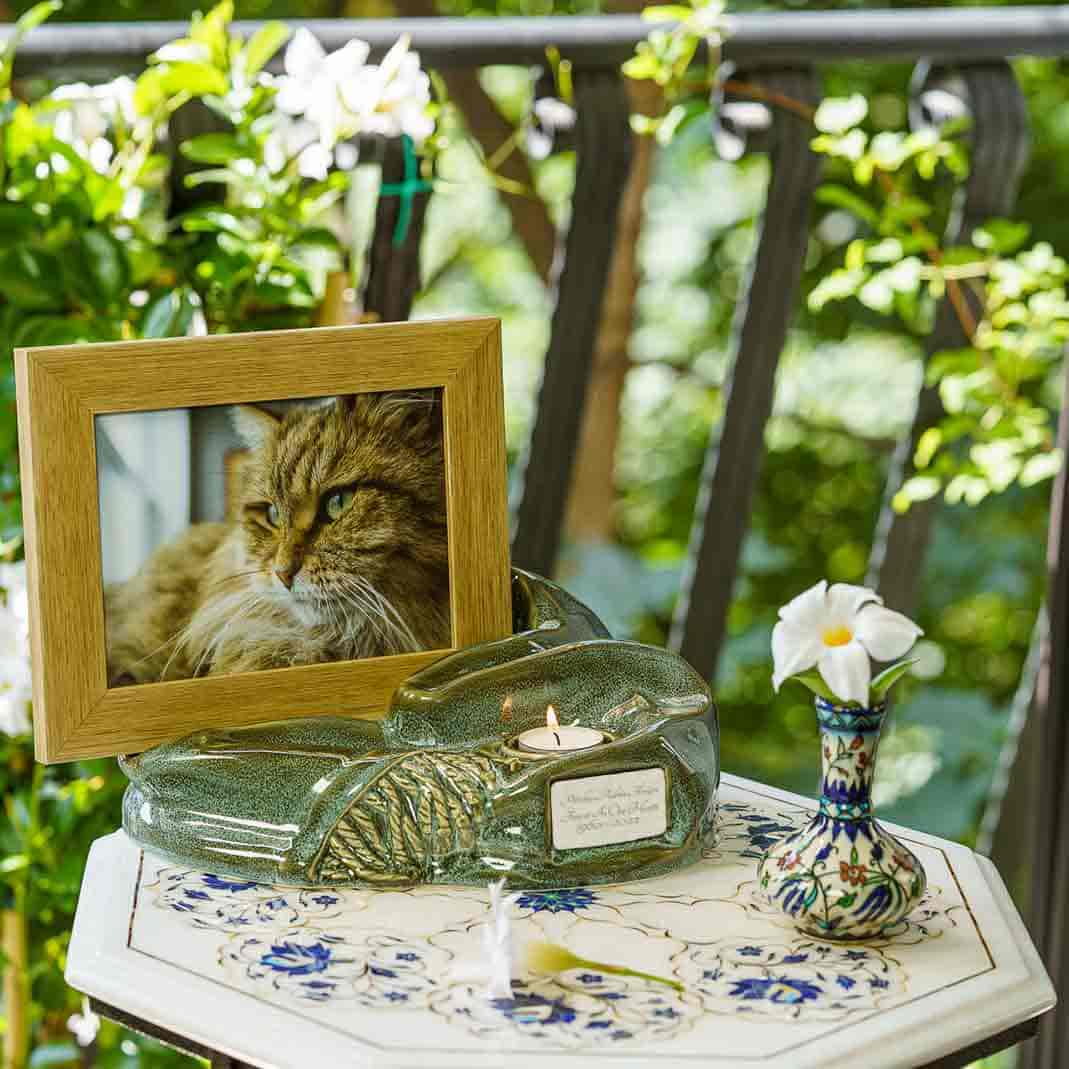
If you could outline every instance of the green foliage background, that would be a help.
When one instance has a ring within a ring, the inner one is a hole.
[[[853,304],[810,313],[802,300],[782,363],[762,473],[717,682],[726,769],[809,793],[817,780],[812,709],[802,688],[771,693],[768,644],[778,605],[819,579],[862,582],[893,441],[908,427],[920,375],[921,336]],[[717,158],[705,122],[694,122],[660,153],[639,252],[644,273],[622,419],[614,542],[569,547],[560,573],[571,588],[601,612],[614,632],[664,642],[689,532],[706,442],[722,410],[730,323],[740,292],[767,175],[760,157],[729,165]],[[973,842],[1043,591],[1048,483],[942,509],[925,569],[920,619],[941,674],[900,684],[894,724],[881,754],[882,811],[887,817],[969,842]],[[88,1056],[71,1042],[65,1020],[80,1004],[61,979],[67,936],[88,845],[117,825],[123,780],[111,761],[34,771],[26,743],[0,740],[6,820],[0,822],[0,889],[30,863],[36,874],[20,907],[33,916],[32,971],[36,1065],[77,1066]],[[507,212],[464,144],[457,142],[441,164],[461,180],[433,198],[425,247],[426,272],[434,283],[419,298],[417,315],[486,311],[504,318],[510,452],[515,456],[529,426],[551,309],[549,298],[510,231]],[[1029,103],[1035,143],[1015,216],[1069,257],[1069,71],[1061,60],[1025,60],[1015,63]],[[901,64],[842,64],[823,71],[828,96],[865,95],[874,129],[903,127],[910,69]],[[184,1059],[107,1024],[90,1056],[101,1066],[131,1068],[179,1064]],[[72,0],[59,17],[69,19],[186,18],[198,5],[179,0],[165,2]],[[6,400],[0,421],[0,520],[5,538],[17,530],[13,414]],[[90,298],[102,338],[129,290],[158,266],[128,255],[124,274],[97,280],[108,292]],[[815,211],[804,285],[808,293],[841,259],[841,243],[829,236],[827,204]],[[590,3],[454,0],[441,9],[456,14],[536,14],[598,10]],[[241,0],[237,17],[304,17],[362,13],[323,1],[298,5],[280,0]],[[531,80],[525,71],[491,70],[483,81],[508,114],[521,113]],[[540,189],[557,211],[566,210],[572,163],[560,156],[538,168]],[[25,265],[14,261],[18,232],[0,234],[0,290],[25,278]],[[9,302],[0,320],[6,346],[26,327]],[[286,322],[311,322],[312,307],[297,301]],[[72,283],[60,272],[48,283],[65,302]],[[217,328],[237,328],[231,308],[214,319]],[[41,251],[63,263],[70,251],[60,245]],[[945,212],[946,189],[933,193]],[[768,6],[742,2],[733,11]]]

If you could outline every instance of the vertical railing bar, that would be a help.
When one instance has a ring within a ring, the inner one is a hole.
[[[962,68],[972,120],[972,165],[969,177],[959,194],[946,230],[945,240],[950,246],[970,240],[973,229],[987,219],[1010,213],[1028,152],[1029,141],[1026,105],[1011,67],[1005,61]],[[923,561],[939,506],[938,498],[916,503],[906,513],[898,514],[891,504],[907,475],[921,435],[940,418],[943,409],[936,389],[922,385],[910,430],[899,444],[892,459],[873,542],[866,584],[877,588],[891,607],[911,615],[915,612]],[[965,345],[968,341],[948,299],[942,300],[937,311],[936,320],[925,346],[928,354]],[[914,81],[918,94],[932,73],[930,66],[920,66]]]
[[[1042,657],[1036,704],[1038,739],[1032,806],[1035,817],[1030,854],[1030,879],[1032,891],[1031,932],[1056,990],[1062,991],[1069,982],[1069,830],[1069,468],[1063,465],[1052,494],[1048,549],[1048,629]],[[1069,1047],[1069,1008],[1063,999],[1054,1011],[1044,1016],[1036,1042],[1021,1049],[1020,1069],[1063,1069],[1065,1052]],[[1065,456],[1069,449],[1069,369],[1067,360],[1057,444]]]
[[[515,565],[551,575],[556,560],[592,367],[596,340],[615,237],[618,208],[630,170],[631,142],[629,97],[618,73],[580,70],[575,73],[577,169],[571,221],[565,244],[565,255],[558,282],[558,292],[535,420],[524,456],[520,461],[512,554]]]
[[[707,678],[713,677],[724,634],[739,559],[764,446],[764,429],[772,409],[776,371],[795,303],[807,245],[809,211],[820,172],[820,162],[809,146],[813,131],[807,121],[792,112],[775,108],[772,113],[771,171],[764,215],[744,297],[737,308],[732,344],[734,360],[728,384],[722,428],[711,436],[694,516],[686,568],[669,642]],[[810,69],[764,73],[750,80],[814,108],[819,98],[819,81]]]
[[[993,775],[976,841],[976,852],[991,856],[1011,778],[1021,748],[1022,736],[1032,708],[1041,667],[1042,651],[1047,640],[1048,628],[1046,606],[1041,606],[1036,619],[1022,673],[1012,700],[1006,728],[1006,734]]]
[[[369,250],[366,282],[364,286],[363,303],[365,316],[386,322],[407,321],[420,284],[420,248],[426,211],[430,196],[429,188],[417,192],[380,193],[376,207],[375,222]],[[397,186],[413,179],[413,167],[419,167],[414,155],[401,138],[393,137],[385,140],[385,144],[375,150],[375,154],[381,161],[381,186]],[[398,235],[398,223],[405,197],[409,198],[410,218],[403,234]]]

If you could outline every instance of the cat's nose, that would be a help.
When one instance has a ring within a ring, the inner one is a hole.
[[[297,562],[283,567],[278,568],[273,572],[277,579],[285,586],[287,590],[292,590],[294,580],[301,567]]]

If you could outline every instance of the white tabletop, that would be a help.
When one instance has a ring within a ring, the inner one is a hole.
[[[561,1067],[637,1066],[655,1058],[660,1069],[690,1066],[730,1067],[863,1065],[868,1069],[922,1065],[1030,1019],[1054,1005],[1054,990],[991,862],[956,844],[897,827],[927,868],[929,892],[921,906],[896,929],[865,945],[823,943],[800,934],[754,896],[756,861],[769,841],[800,824],[813,801],[727,775],[721,787],[721,843],[704,861],[672,876],[625,885],[524,894],[515,908],[517,936],[555,941],[582,957],[682,980],[683,995],[664,985],[582,970],[515,984],[512,1002],[488,1002],[479,986],[455,977],[458,963],[477,961],[488,900],[485,888],[425,887],[393,892],[276,889],[207,875],[155,859],[118,832],[93,844],[68,956],[67,979],[73,987],[124,1012],[255,1066],[304,1069],[311,1065],[472,1068],[504,1065]]]

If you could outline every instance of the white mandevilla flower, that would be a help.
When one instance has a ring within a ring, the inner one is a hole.
[[[816,667],[833,694],[842,701],[865,705],[869,702],[871,677],[871,658],[883,663],[903,657],[923,632],[908,618],[883,606],[881,598],[871,589],[845,584],[829,585],[823,580],[782,607],[772,635],[772,647],[774,666],[773,685],[777,691],[787,679]]]
[[[346,87],[360,81],[365,75],[365,66],[370,47],[363,41],[352,40],[335,52],[327,54],[311,32],[302,27],[297,31],[287,47],[284,57],[284,73],[277,81],[276,105],[288,115],[301,116],[315,124],[322,144],[328,149],[350,133],[343,95]]]
[[[504,893],[505,879],[488,885],[490,900],[490,917],[481,930],[484,955],[480,961],[462,963],[452,970],[452,978],[457,981],[485,983],[487,999],[509,999],[513,998],[511,982],[516,957],[511,926],[511,909],[519,897],[515,894],[508,895]]]

